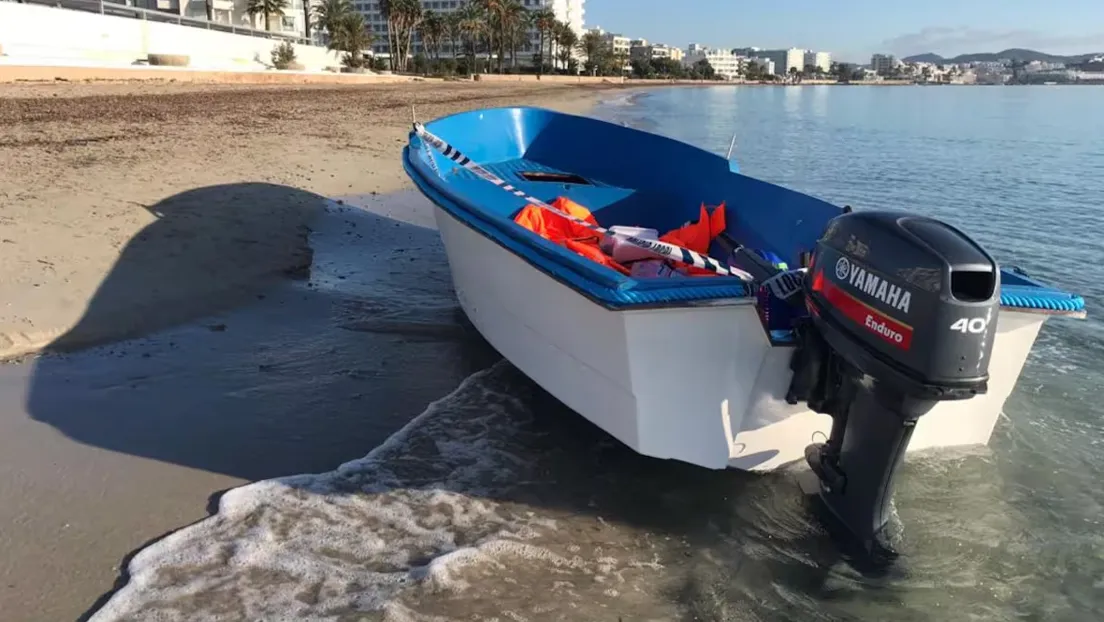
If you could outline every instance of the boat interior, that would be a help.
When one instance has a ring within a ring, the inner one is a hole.
[[[472,111],[445,117],[427,124],[427,129],[509,184],[547,203],[562,196],[588,209],[601,227],[626,226],[653,228],[661,234],[698,219],[702,205],[712,208],[725,203],[726,234],[710,248],[710,255],[722,262],[729,258],[734,244],[771,253],[790,265],[796,265],[801,251],[811,250],[828,220],[841,212],[839,207],[803,194],[734,173],[724,158],[675,140],[597,120],[537,108],[517,107]],[[447,194],[484,219],[527,236],[527,244],[545,247],[565,269],[589,261],[514,224],[512,220],[528,202],[491,184],[435,151],[419,149],[418,160],[433,156]],[[661,278],[653,287],[691,287],[702,278]],[[614,274],[619,290],[648,286],[635,278]],[[741,288],[734,286],[722,295],[728,297]],[[747,267],[754,274],[757,266]]]
[[[531,107],[508,107],[476,110],[443,117],[426,124],[426,129],[508,184],[547,203],[563,196],[588,209],[602,227],[631,226],[655,229],[661,234],[698,219],[702,207],[725,206],[725,232],[712,243],[708,254],[723,263],[732,258],[734,246],[769,253],[792,269],[801,266],[802,253],[811,251],[830,220],[841,213],[841,208],[820,199],[734,172],[725,158],[674,139],[595,119]],[[448,212],[477,228],[543,270],[609,307],[682,304],[708,299],[748,297],[746,290],[737,279],[688,277],[636,278],[615,272],[517,225],[513,219],[529,202],[485,180],[424,144],[412,133],[403,162],[423,191]],[[1023,302],[1031,298],[1033,306],[1044,289],[1051,293],[1046,305],[1062,307],[1068,295],[1031,280],[1022,272],[1002,270],[1002,282]],[[762,279],[779,269],[769,263],[748,261],[732,263]]]

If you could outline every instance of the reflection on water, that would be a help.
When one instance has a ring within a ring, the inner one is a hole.
[[[916,455],[906,464],[895,503],[904,527],[901,562],[881,574],[859,572],[815,521],[790,472],[761,475],[711,471],[636,455],[554,401],[504,361],[468,379],[382,446],[332,472],[264,481],[226,493],[215,516],[147,548],[133,559],[129,583],[92,620],[338,619],[663,620],[1104,620],[1104,490],[1100,485],[1104,412],[1094,396],[1104,351],[1099,322],[1049,322],[996,431],[990,447]],[[1071,183],[1065,154],[1049,162],[1036,154],[1040,146],[994,132],[987,115],[1005,115],[996,123],[1019,128],[1042,109],[1053,117],[1087,105],[1079,91],[1042,104],[1008,105],[1001,89],[782,88],[670,90],[629,105],[608,106],[599,114],[637,126],[648,124],[721,153],[736,129],[741,165],[792,186],[866,206],[925,204],[933,214],[993,225],[968,228],[1004,255],[1025,258],[1026,267],[1100,299],[1100,285],[1077,267],[1098,251],[1092,236],[1063,240],[1061,257],[1040,249],[1058,220],[1022,204],[1042,195],[1009,191],[997,202],[987,193],[993,158],[1040,164],[1007,185],[1023,189],[1036,182],[1065,197],[1062,212],[1094,232],[1099,220],[1088,209],[1104,190],[1097,179]],[[393,274],[375,284],[373,295],[398,299],[419,286]],[[1074,151],[1094,166],[1091,141],[1068,129],[1037,141],[1075,141]],[[458,320],[433,312],[433,325],[463,332]],[[902,127],[893,115],[925,120],[925,125]],[[966,122],[939,115],[955,110]]]

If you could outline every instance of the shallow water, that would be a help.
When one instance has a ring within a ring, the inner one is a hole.
[[[929,453],[909,460],[895,500],[904,528],[901,563],[880,574],[863,574],[853,567],[812,517],[790,472],[763,476],[713,472],[635,455],[547,396],[504,361],[470,377],[382,445],[329,472],[262,481],[225,494],[216,515],[148,547],[131,560],[129,582],[92,620],[617,620],[1088,620],[1104,618],[1104,410],[1094,398],[1101,372],[1101,323],[1092,315],[1088,321],[1049,321],[989,447]],[[900,207],[925,212],[964,226],[1005,261],[1085,294],[1092,314],[1104,292],[1083,266],[1100,256],[1098,200],[1104,193],[1104,154],[1099,147],[1104,121],[1096,112],[1103,90],[1092,88],[813,88],[672,89],[600,107],[600,116],[680,137],[722,154],[735,130],[743,172],[856,207]],[[468,330],[437,298],[423,296],[427,275],[407,280],[396,263],[360,290],[319,258],[311,282],[341,290],[349,322],[381,329],[377,300],[411,301],[426,340],[452,338]],[[407,331],[404,307],[392,303],[393,326]],[[413,254],[411,266],[424,266],[426,255]],[[373,403],[363,403],[366,420],[374,416]]]

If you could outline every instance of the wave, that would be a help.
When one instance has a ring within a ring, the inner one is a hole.
[[[90,620],[96,622],[131,620],[203,620],[236,619],[294,620],[331,619],[343,613],[382,612],[386,619],[415,619],[461,594],[482,603],[488,615],[520,614],[531,605],[518,583],[522,577],[544,577],[547,587],[564,599],[613,598],[633,585],[630,576],[658,568],[652,560],[617,556],[613,548],[584,550],[560,529],[556,518],[539,514],[508,500],[507,490],[533,477],[534,459],[522,451],[533,431],[526,429],[533,416],[525,401],[526,386],[508,363],[502,362],[467,379],[451,394],[439,400],[374,451],[327,473],[291,476],[246,485],[223,494],[215,515],[163,538],[135,555],[127,569],[128,581]],[[431,603],[418,603],[428,595],[435,596]],[[497,591],[500,597],[482,601]]]

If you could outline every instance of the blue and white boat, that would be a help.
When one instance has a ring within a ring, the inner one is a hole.
[[[838,517],[865,542],[876,542],[884,526],[893,477],[905,451],[986,443],[1043,323],[1053,315],[1084,317],[1084,300],[1000,266],[965,234],[937,220],[908,214],[848,209],[738,173],[726,158],[672,139],[594,119],[530,107],[472,110],[416,125],[402,154],[405,171],[433,204],[459,302],[472,324],[506,359],[559,400],[639,453],[716,469],[767,471],[806,462],[819,481],[819,492]],[[529,204],[544,210],[559,196],[588,208],[600,226],[596,230],[661,261],[671,268],[692,264],[720,275],[644,277],[621,273],[520,226],[514,219]],[[725,205],[725,230],[703,254],[609,231],[614,225],[668,231],[698,218],[703,205]]]

